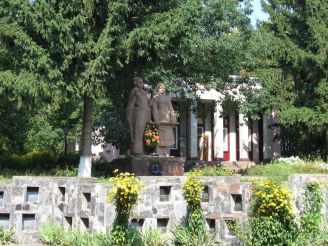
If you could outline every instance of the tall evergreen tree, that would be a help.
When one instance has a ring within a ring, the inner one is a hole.
[[[91,139],[94,105],[108,94],[117,111],[122,112],[125,106],[124,99],[132,86],[132,77],[138,74],[144,76],[147,81],[172,81],[172,78],[183,77],[191,77],[204,81],[215,76],[223,78],[228,74],[239,70],[242,65],[241,52],[235,52],[234,45],[242,47],[243,33],[250,24],[237,0],[184,0],[178,1],[168,0],[164,1],[132,0],[71,0],[67,1],[55,0],[48,1],[42,0],[3,0],[0,4],[0,40],[4,45],[0,52],[2,69],[0,73],[0,80],[16,90],[21,90],[25,87],[30,96],[35,96],[59,105],[80,100],[84,102],[81,155],[79,170],[79,176],[91,176]]]
[[[257,48],[262,47],[262,52],[258,56],[260,65],[256,73],[263,83],[264,89],[262,93],[264,105],[268,108],[275,109],[279,112],[277,120],[282,127],[282,131],[290,138],[294,136],[294,144],[305,153],[320,149],[327,152],[328,144],[328,62],[327,53],[328,31],[328,2],[323,0],[296,1],[292,0],[269,0],[262,3],[265,10],[270,16],[269,20],[262,25],[256,39],[258,44]]]

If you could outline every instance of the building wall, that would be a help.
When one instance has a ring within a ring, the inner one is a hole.
[[[273,137],[279,134],[279,130],[271,125],[276,121],[274,119],[275,115],[263,117],[263,120],[249,120],[242,114],[233,109],[226,113],[225,117],[222,116],[222,105],[218,102],[212,107],[214,100],[204,99],[201,103],[206,114],[204,118],[197,118],[185,104],[180,113],[180,156],[192,159],[198,159],[207,161],[218,160],[223,160],[232,162],[239,161],[252,161],[257,162],[265,160],[269,160],[275,157],[280,157],[280,143]],[[229,124],[225,126],[228,131],[227,139],[228,143],[228,150],[224,149],[224,118]],[[203,128],[203,133],[201,138],[200,128]],[[200,150],[202,145],[205,151]]]
[[[115,207],[106,201],[106,195],[112,184],[97,183],[97,179],[72,177],[14,177],[12,183],[0,184],[0,224],[11,226],[22,245],[35,245],[39,238],[38,229],[41,224],[51,219],[65,227],[73,227],[80,230],[93,230],[104,232],[109,230],[115,216]],[[205,199],[202,203],[204,214],[210,226],[209,230],[215,232],[224,245],[238,245],[238,240],[229,231],[226,225],[226,221],[239,219],[246,216],[251,195],[251,183],[240,182],[240,175],[230,177],[205,177],[208,190],[208,200]],[[176,225],[183,224],[186,218],[186,205],[181,190],[185,177],[170,177],[161,176],[157,177],[139,177],[146,184],[142,192],[138,204],[133,207],[134,213],[133,219],[143,222],[142,230],[151,227],[156,227],[160,220],[168,222],[167,232]],[[297,214],[301,212],[304,186],[307,182],[319,181],[328,182],[328,175],[295,175],[290,177],[289,185],[294,194]],[[169,189],[170,193],[167,201],[161,201],[160,189]],[[326,202],[323,211],[325,222],[328,217],[328,203]],[[323,197],[327,200],[327,189]]]

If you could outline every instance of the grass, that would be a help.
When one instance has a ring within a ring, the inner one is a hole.
[[[53,222],[49,221],[42,225],[41,224],[40,230],[41,240],[44,245],[48,245],[52,246],[59,245],[64,245],[87,246],[91,246],[96,245],[101,246],[110,245],[109,238],[110,238],[108,234],[99,233],[93,232],[79,232],[76,230],[71,228],[66,230],[61,227]]]
[[[0,226],[0,241],[1,245],[10,245],[11,243],[15,243],[15,242],[14,231],[13,233],[12,228],[6,229],[6,230],[2,228],[1,224]]]
[[[110,235],[110,233],[98,233],[93,231],[79,232],[77,230],[70,228],[64,229],[54,222],[49,221],[41,225],[40,230],[41,240],[43,245],[56,246],[60,245],[85,246],[95,246],[93,245],[101,246],[114,245],[113,239],[113,235]],[[167,235],[163,233],[156,229],[149,229],[142,233],[141,233],[135,229],[130,228],[131,230],[136,232],[140,237],[141,242],[138,242],[138,245],[147,246],[163,246],[167,245],[168,239]]]
[[[302,163],[300,164],[290,164],[283,162],[282,163],[276,162],[271,162],[271,163],[263,165],[257,165],[248,169],[241,171],[242,176],[265,176],[270,178],[274,178],[282,180],[287,180],[289,175],[296,174],[328,174],[328,169],[327,169],[316,164],[311,162]]]
[[[214,165],[202,165],[204,166],[195,167],[190,171],[186,173],[193,174],[197,176],[232,176],[235,174],[234,170],[228,168],[222,167],[218,167]]]

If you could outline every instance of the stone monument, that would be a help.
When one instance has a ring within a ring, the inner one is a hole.
[[[157,127],[159,134],[159,139],[160,141],[157,148],[157,154],[160,156],[170,156],[170,148],[174,143],[173,126],[177,124],[176,116],[174,111],[172,105],[170,98],[165,94],[165,87],[162,83],[157,86],[157,95],[151,100],[151,104],[152,112],[153,119]]]
[[[143,80],[137,76],[134,80],[134,87],[130,93],[128,103],[126,116],[128,124],[130,129],[131,139],[130,154],[136,155],[141,154],[145,154],[143,135],[145,130],[146,124],[151,118],[151,109],[149,103],[150,98],[147,92],[143,88]]]
[[[137,77],[138,78],[134,78],[134,87],[131,92],[129,98],[126,115],[130,130],[131,136],[130,156],[125,159],[123,165],[118,162],[113,162],[111,166],[112,170],[118,169],[121,171],[126,172],[125,171],[134,173],[138,176],[162,175],[167,176],[182,176],[184,172],[184,168],[185,158],[181,157],[169,157],[169,147],[174,144],[173,125],[177,124],[176,118],[170,98],[165,95],[165,86],[161,84],[157,86],[157,95],[151,99],[147,92],[143,88],[143,83],[142,79]],[[158,156],[153,156],[145,155],[144,133],[147,122],[151,120],[151,114],[158,129],[160,142],[157,148]]]

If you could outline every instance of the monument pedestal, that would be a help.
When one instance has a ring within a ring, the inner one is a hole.
[[[143,155],[141,156],[130,156],[125,159],[126,161],[115,164],[111,166],[112,171],[113,170],[117,169],[121,172],[131,172],[138,176],[183,176],[184,172],[185,157],[168,157]]]
[[[132,172],[139,176],[153,176],[151,175],[160,176],[183,176],[184,172],[184,168],[185,158],[181,157],[171,157],[151,156],[139,157],[131,156],[131,164]]]

